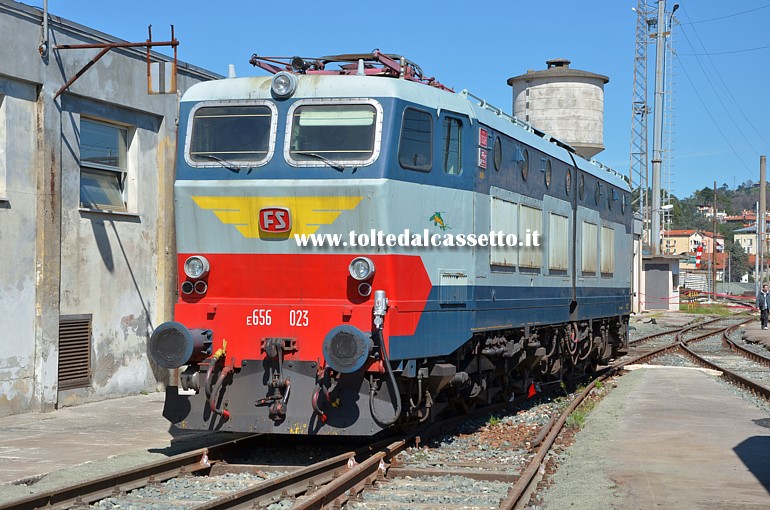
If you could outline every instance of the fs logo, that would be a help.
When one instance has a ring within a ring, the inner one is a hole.
[[[280,207],[266,207],[259,210],[259,230],[270,233],[283,233],[291,231],[291,222],[289,209]]]

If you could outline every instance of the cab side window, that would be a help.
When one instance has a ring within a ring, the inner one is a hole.
[[[462,134],[462,122],[458,119],[450,117],[446,117],[443,121],[442,126],[442,140],[441,138],[442,148],[443,169],[446,174],[453,175],[459,175],[461,172],[461,156]]]
[[[432,160],[433,118],[429,113],[411,108],[406,108],[404,112],[398,153],[399,163],[403,168],[422,171],[430,171],[432,166]]]

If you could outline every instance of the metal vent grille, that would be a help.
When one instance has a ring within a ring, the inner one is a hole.
[[[59,327],[58,386],[60,390],[91,386],[91,334],[92,314],[82,315],[60,316]]]

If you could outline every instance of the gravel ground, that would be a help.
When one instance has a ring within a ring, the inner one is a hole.
[[[624,376],[624,384],[613,389],[598,403],[580,431],[575,435],[574,442],[570,447],[558,454],[555,460],[557,471],[552,477],[548,489],[540,492],[535,504],[530,506],[529,510],[550,509],[590,510],[615,508],[615,504],[622,500],[615,495],[616,483],[605,475],[609,467],[607,460],[609,450],[616,446],[603,440],[616,428],[619,412],[623,407],[626,395],[638,384],[638,379],[633,372]]]

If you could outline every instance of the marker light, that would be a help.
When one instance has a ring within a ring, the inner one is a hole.
[[[369,259],[365,257],[357,257],[350,263],[349,268],[350,275],[355,279],[359,281],[367,280],[374,274],[375,270],[374,263]]]
[[[296,76],[290,73],[281,71],[275,75],[272,80],[271,89],[275,97],[282,99],[290,97],[295,92],[297,85],[297,80]]]
[[[209,262],[204,256],[191,256],[184,262],[184,271],[187,276],[192,279],[197,279],[205,277],[209,271]]]

